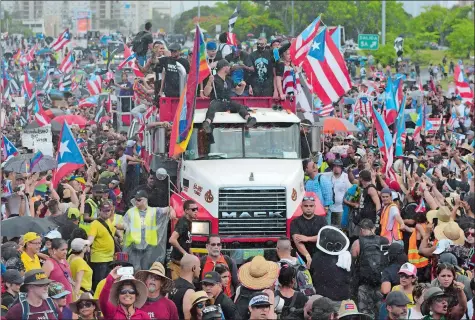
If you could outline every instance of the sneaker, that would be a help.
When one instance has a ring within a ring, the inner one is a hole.
[[[213,132],[212,131],[211,124],[207,121],[205,120],[202,125],[202,127],[205,131],[205,132],[209,134]]]
[[[249,117],[247,120],[246,126],[249,128],[250,128],[255,126],[257,122],[255,117]]]

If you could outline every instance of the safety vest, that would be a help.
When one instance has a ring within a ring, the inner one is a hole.
[[[381,219],[380,221],[381,227],[381,231],[380,236],[387,238],[389,240],[389,244],[396,240],[401,240],[402,238],[402,233],[400,230],[400,226],[398,222],[396,220],[394,221],[392,230],[388,230],[386,229],[388,222],[389,216],[389,212],[392,206],[393,207],[397,206],[393,203],[385,207],[381,215]]]
[[[130,229],[126,231],[125,242],[125,246],[128,247],[132,244],[141,244],[142,227],[140,215],[138,208],[135,207],[128,210],[127,214],[130,220]],[[156,208],[148,207],[146,213],[143,227],[145,230],[145,240],[148,245],[156,246],[158,242],[157,228],[156,217]]]
[[[429,262],[429,260],[418,253],[417,240],[417,230],[415,227],[415,229],[410,238],[409,238],[408,259],[409,263],[410,263],[416,266],[416,268],[423,268],[427,266]],[[424,229],[426,229],[426,225],[423,225]]]
[[[89,198],[84,202],[90,205],[92,211],[91,214],[91,218],[97,218],[98,206],[95,201],[91,198]],[[89,222],[84,221],[84,215],[81,215],[80,220],[80,225],[79,223],[80,228],[84,229],[87,233],[88,234],[89,234],[91,226],[91,223]]]
[[[113,219],[111,219],[114,226],[116,226],[120,224],[122,224],[123,220],[123,216],[118,214],[114,214],[113,217]]]

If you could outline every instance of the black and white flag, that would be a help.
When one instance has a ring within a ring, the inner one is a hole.
[[[235,9],[233,13],[230,17],[228,23],[228,32],[232,32],[234,28],[236,22],[239,14],[239,8],[240,10],[239,4]]]

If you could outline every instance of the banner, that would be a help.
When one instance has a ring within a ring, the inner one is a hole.
[[[53,149],[52,136],[52,132],[51,125],[47,125],[40,128],[30,129],[24,129],[21,135],[22,146],[33,150],[34,152],[41,151],[44,155],[53,156],[54,151]]]

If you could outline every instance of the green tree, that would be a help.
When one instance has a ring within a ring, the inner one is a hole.
[[[474,38],[474,21],[467,19],[463,19],[453,26],[453,31],[446,37],[450,45],[450,51],[456,56],[465,56],[469,59],[471,52],[475,49]]]

